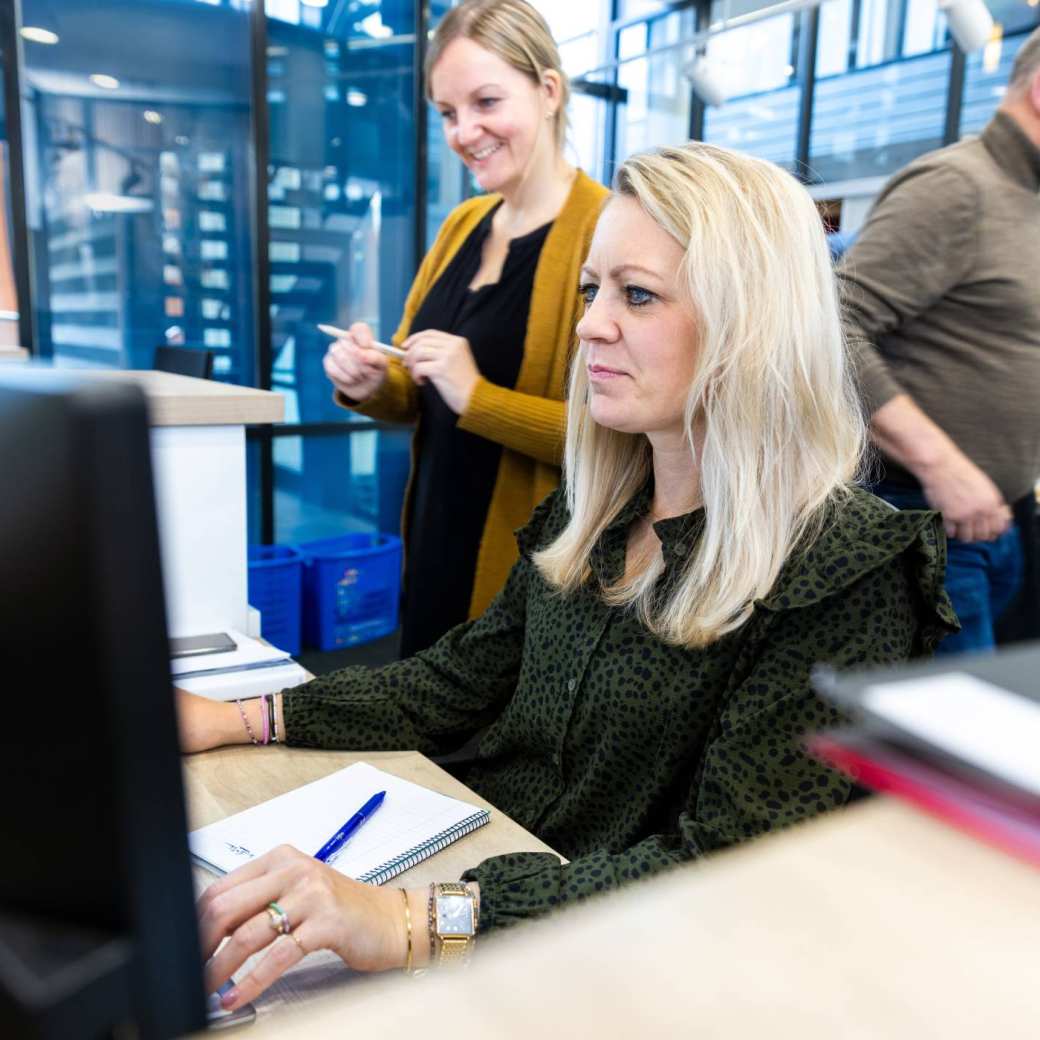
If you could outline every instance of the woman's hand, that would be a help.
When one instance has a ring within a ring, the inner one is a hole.
[[[253,955],[266,948],[265,956],[222,997],[222,1007],[231,1010],[255,998],[311,951],[331,949],[356,971],[377,971],[406,966],[407,934],[402,891],[359,883],[288,845],[279,847],[211,884],[198,903],[203,960],[210,960],[205,969],[206,993],[215,992]],[[424,890],[416,889],[410,895],[413,952],[429,951]],[[267,908],[274,901],[286,915],[292,934],[279,934]]]
[[[430,380],[450,409],[457,414],[462,415],[467,408],[474,389],[480,377],[469,342],[465,338],[434,330],[427,330],[410,335],[402,344],[408,354],[403,362],[417,384]]]
[[[370,346],[374,339],[371,329],[365,323],[357,322],[350,326],[348,338],[334,340],[323,359],[323,366],[326,374],[337,390],[353,402],[360,403],[371,397],[381,388],[387,376],[388,362],[384,355]]]
[[[203,751],[228,744],[247,743],[249,739],[236,704],[231,702],[220,702],[196,695],[175,687],[176,706],[182,751],[189,753]],[[258,713],[259,701],[243,701],[244,710]],[[255,726],[261,726],[261,718],[256,713]]]

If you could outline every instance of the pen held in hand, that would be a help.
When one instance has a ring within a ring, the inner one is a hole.
[[[351,817],[342,826],[322,847],[315,855],[315,859],[328,864],[336,857],[350,838],[375,812],[383,802],[386,792],[380,791],[372,797]]]
[[[371,348],[393,357],[404,358],[407,352],[397,347],[374,341],[370,345]],[[350,333],[331,325],[325,324],[318,324],[317,327],[321,332],[335,339],[342,339],[350,337]]]

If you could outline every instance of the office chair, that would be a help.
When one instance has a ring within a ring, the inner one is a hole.
[[[168,372],[205,379],[212,379],[214,355],[212,351],[201,349],[160,345],[156,349],[153,365],[155,370]]]

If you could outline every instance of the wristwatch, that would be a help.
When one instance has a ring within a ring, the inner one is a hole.
[[[439,947],[438,966],[467,963],[474,947],[478,921],[477,899],[461,882],[433,884],[431,895],[431,931],[437,938]]]

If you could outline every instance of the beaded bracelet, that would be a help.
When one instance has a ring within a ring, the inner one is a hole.
[[[251,742],[255,746],[260,745],[249,721],[241,700],[235,700],[246,730]]]

